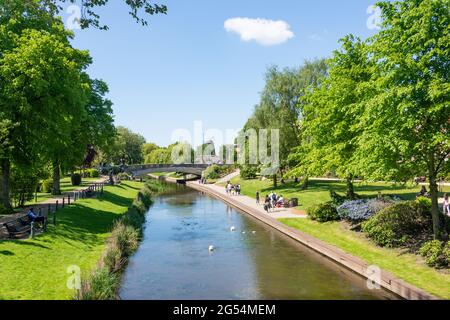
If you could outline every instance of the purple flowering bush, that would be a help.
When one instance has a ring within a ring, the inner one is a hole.
[[[356,223],[370,219],[374,215],[385,208],[391,205],[393,203],[385,200],[373,199],[362,199],[360,200],[350,200],[346,201],[341,205],[337,207],[337,211],[340,218]]]

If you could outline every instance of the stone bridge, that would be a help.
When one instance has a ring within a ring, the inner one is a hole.
[[[187,174],[191,174],[201,176],[204,170],[205,170],[211,165],[207,164],[147,164],[143,165],[133,165],[124,167],[125,172],[133,174],[135,176],[142,176],[147,175],[153,173],[169,173],[174,172]]]

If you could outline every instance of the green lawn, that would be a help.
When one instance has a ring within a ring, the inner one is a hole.
[[[241,183],[242,194],[255,198],[257,191],[260,191],[262,197],[268,194],[272,191],[287,198],[299,198],[299,209],[305,210],[313,205],[322,203],[331,200],[329,194],[330,189],[342,194],[346,194],[346,184],[343,182],[339,182],[320,180],[310,180],[309,187],[307,190],[300,190],[301,184],[297,184],[290,182],[283,185],[279,184],[278,188],[274,189],[272,180],[261,181],[259,180],[244,180],[239,177],[232,179],[233,184]],[[358,194],[365,195],[371,195],[376,196],[380,191],[384,194],[395,194],[401,196],[406,199],[415,199],[416,194],[420,191],[420,186],[413,186],[410,184],[405,186],[397,185],[393,183],[385,183],[381,182],[373,183],[361,182],[363,183],[355,183],[355,190]],[[443,187],[443,192],[450,192],[450,187]]]
[[[389,249],[379,247],[366,238],[362,234],[346,229],[343,224],[338,222],[321,224],[308,219],[281,219],[280,221],[289,226],[293,227],[339,248],[350,254],[361,258],[371,265],[376,265],[413,285],[423,289],[435,295],[445,299],[450,299],[450,273],[447,271],[438,271],[425,265],[421,258],[412,254],[407,254],[398,249]]]
[[[95,182],[100,180],[100,178],[83,178],[82,181],[82,185],[78,186],[72,186],[71,179],[70,177],[66,177],[62,179],[61,180],[61,190],[63,193],[66,192],[70,192],[80,188],[87,187],[91,184]],[[37,203],[34,199],[26,203],[26,205],[31,205],[45,201],[54,197],[49,193],[38,193],[37,196]]]
[[[100,258],[105,246],[105,241],[109,235],[112,222],[121,215],[125,213],[143,184],[138,182],[124,182],[120,185],[105,187],[104,194],[100,199],[90,199],[80,200],[76,204],[58,211],[57,216],[57,227],[49,226],[49,231],[33,240],[17,241],[0,241],[0,299],[71,299],[74,292],[67,288],[66,283],[68,277],[67,270],[69,266],[76,265],[80,267],[83,273],[88,273],[95,267]]]

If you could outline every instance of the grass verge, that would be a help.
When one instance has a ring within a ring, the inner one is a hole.
[[[406,253],[399,249],[382,248],[373,243],[362,234],[347,229],[343,223],[337,222],[322,223],[315,222],[309,219],[280,219],[281,222],[339,248],[350,254],[361,258],[371,265],[377,265],[382,269],[389,272],[411,284],[418,287],[441,298],[450,299],[450,274],[446,271],[439,271],[427,266],[419,256],[412,254]]]
[[[66,284],[70,274],[66,272],[70,266],[78,266],[82,272],[90,272],[97,264],[105,249],[107,240],[111,234],[111,227],[116,220],[126,213],[144,183],[137,182],[124,182],[120,185],[105,187],[103,197],[96,199],[83,199],[70,206],[58,211],[57,216],[57,227],[50,225],[48,232],[32,240],[19,241],[0,241],[0,299],[17,300],[39,299],[52,300],[63,300],[73,298],[74,290],[69,289]]]
[[[329,192],[331,189],[342,194],[346,194],[346,186],[345,182],[341,182],[310,179],[308,190],[301,190],[301,183],[297,184],[293,182],[289,182],[284,184],[279,184],[278,188],[273,188],[273,182],[270,180],[263,181],[257,180],[243,180],[239,176],[231,180],[233,184],[241,184],[241,193],[254,199],[258,190],[262,197],[274,190],[278,195],[282,195],[286,198],[299,198],[299,209],[305,210],[314,205],[326,202],[331,200]],[[360,183],[355,183],[355,192],[362,195],[370,195],[375,196],[380,192],[383,194],[395,194],[400,196],[407,200],[414,200],[417,194],[420,190],[420,186],[393,184],[395,183],[376,182],[374,183],[362,182]],[[442,192],[450,193],[450,187],[446,186],[442,188]],[[440,196],[444,195],[441,192]]]

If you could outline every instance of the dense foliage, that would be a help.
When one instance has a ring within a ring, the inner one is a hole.
[[[416,241],[422,237],[432,234],[432,230],[431,207],[421,202],[411,201],[394,204],[380,211],[379,213],[363,223],[362,228],[365,233],[380,246],[395,247],[403,245],[407,243]]]
[[[329,202],[325,203],[314,206],[308,209],[308,215],[311,219],[322,223],[332,221],[340,220],[339,214],[338,213],[333,203]]]
[[[429,266],[438,268],[450,266],[450,242],[443,242],[438,240],[434,240],[425,243],[421,248],[419,252],[425,259],[426,262]]]
[[[219,166],[217,165],[213,165],[209,167],[203,172],[203,177],[207,179],[218,179],[223,177],[230,173],[230,167]]]
[[[48,167],[53,180],[52,193],[60,194],[60,173],[70,171],[77,165],[81,165],[86,158],[87,149],[103,148],[108,145],[114,133],[111,102],[104,98],[109,89],[104,82],[90,78],[86,71],[92,60],[87,51],[75,49],[70,42],[74,35],[65,29],[61,20],[44,9],[39,1],[3,1],[0,10],[0,112],[0,142],[2,147],[0,161],[0,201],[5,209],[11,209],[11,197],[15,198],[20,206],[29,196],[30,190],[24,190],[25,186],[32,187],[34,183],[23,184],[25,175],[34,180],[48,178]]]
[[[241,166],[240,172],[240,176],[244,179],[249,180],[257,178],[258,173],[259,171],[259,167],[254,165],[243,165],[245,166]]]

